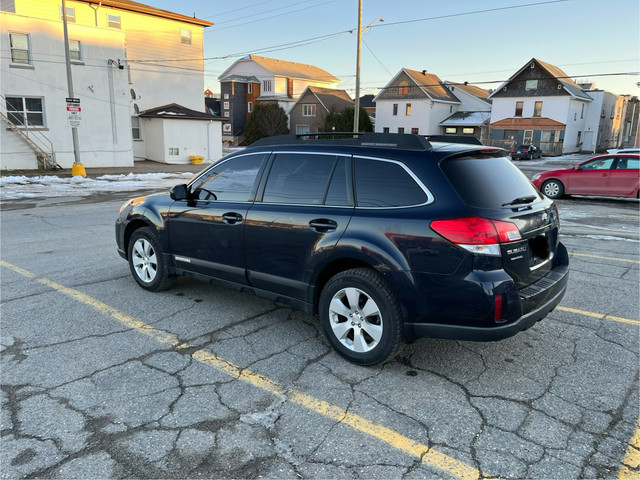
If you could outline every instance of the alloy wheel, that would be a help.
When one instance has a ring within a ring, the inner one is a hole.
[[[329,306],[329,318],[332,331],[336,338],[348,349],[357,353],[367,353],[376,347],[382,338],[383,326],[382,316],[379,308],[375,301],[365,291],[352,287],[340,289],[333,297]]]
[[[156,253],[151,243],[144,238],[139,238],[135,243],[132,250],[133,257],[132,260],[134,269],[137,275],[143,282],[148,283],[153,282],[157,274],[158,268]]]

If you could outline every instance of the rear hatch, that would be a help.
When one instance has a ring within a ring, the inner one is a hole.
[[[440,163],[443,172],[464,202],[468,205],[471,215],[514,224],[520,232],[520,239],[516,234],[507,240],[501,239],[500,246],[503,269],[512,277],[520,289],[540,279],[551,270],[558,243],[559,221],[556,208],[552,201],[542,195],[510,160],[503,156],[504,152],[487,150],[482,152],[474,152],[447,158]]]

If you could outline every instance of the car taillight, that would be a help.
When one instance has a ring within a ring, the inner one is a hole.
[[[437,233],[446,239],[474,253],[498,256],[501,256],[499,244],[517,241],[522,239],[522,235],[515,224],[508,222],[487,219],[479,217],[466,217],[457,219],[436,220],[431,223],[431,228]]]
[[[496,323],[500,322],[502,318],[503,304],[503,295],[501,294],[496,294],[494,298],[494,302],[495,306],[494,311],[494,320]]]

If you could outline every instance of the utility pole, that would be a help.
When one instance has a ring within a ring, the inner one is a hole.
[[[358,20],[357,43],[356,75],[355,98],[354,125],[353,133],[359,133],[359,122],[360,100],[360,75],[361,53],[361,41],[362,33],[368,29],[374,23],[379,20],[379,21],[384,22],[384,18],[377,17],[364,28],[361,27],[362,23],[362,0],[358,0]]]
[[[362,31],[361,27],[362,23],[362,0],[358,0],[358,14],[357,47],[356,74],[355,99],[354,121],[353,126],[353,133],[359,133],[359,119],[360,97],[360,74],[361,52],[361,39]]]
[[[68,92],[68,96],[72,99],[74,98],[71,65],[70,60],[69,43],[67,22],[66,13],[66,4],[65,0],[62,0],[62,9],[63,27],[65,52]],[[74,154],[74,163],[72,167],[72,176],[81,176],[86,177],[86,172],[84,166],[80,160],[80,156],[78,138],[77,127],[71,126]]]

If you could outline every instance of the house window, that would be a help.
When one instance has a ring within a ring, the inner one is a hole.
[[[230,134],[232,130],[230,129],[232,128],[230,123],[226,123],[224,124],[223,125],[223,133],[228,133]]]
[[[407,84],[404,81],[400,83],[398,87],[398,94],[401,95],[408,95],[409,91],[409,88]]]
[[[394,116],[397,116],[398,112],[398,104],[393,104],[393,111],[392,115]]]
[[[73,62],[82,62],[81,42],[78,40],[69,40],[69,48],[70,60]]]
[[[472,135],[474,134],[474,128],[463,128],[462,131],[463,134]]]
[[[110,29],[111,28],[121,29],[121,17],[118,15],[107,14],[107,25]]]
[[[316,105],[314,104],[304,104],[302,105],[303,109],[302,115],[305,117],[315,117],[316,115]]]
[[[577,134],[577,138],[576,145],[578,148],[581,144],[581,131],[578,131]]]
[[[226,101],[224,102],[223,103],[223,108],[227,110],[230,108],[230,102]]]
[[[11,62],[15,64],[23,64],[30,65],[29,34],[14,33],[10,33]]]
[[[541,115],[542,108],[543,102],[541,101],[536,101],[534,107],[534,111],[533,116],[536,117],[540,117]]]
[[[247,109],[248,113],[251,113],[253,110],[253,104],[250,100],[247,105]]]
[[[43,98],[35,97],[6,97],[6,104],[7,116],[12,123],[18,126],[28,128],[41,127],[45,127],[44,104]]]
[[[390,133],[390,128],[388,127],[383,127],[383,133]]]
[[[581,109],[581,117],[579,118],[583,119],[584,117],[585,104],[583,102]]]
[[[405,113],[408,117],[411,113],[411,104],[407,102],[405,110]]]
[[[525,85],[525,89],[526,91],[530,91],[537,90],[538,86],[538,80],[527,80]]]
[[[132,136],[134,140],[140,140],[141,138],[140,125],[139,117],[131,117],[132,131]]]
[[[191,40],[191,30],[189,29],[185,29],[181,28],[180,30],[180,34],[181,44],[184,45],[191,45],[192,41]]]
[[[169,147],[169,156],[178,156],[179,154],[179,148],[177,147]]]
[[[574,121],[577,121],[577,112],[574,112]]]
[[[405,129],[403,127],[399,127],[398,129],[398,133],[400,134],[404,134],[405,133]]]
[[[456,134],[457,132],[457,128],[455,127],[446,127],[445,129],[445,133],[448,134]]]
[[[272,90],[272,81],[270,80],[264,80],[263,83],[263,91],[267,92],[271,92]]]
[[[66,9],[66,18],[67,22],[74,22],[76,21],[75,16],[75,9],[76,8],[67,6]],[[60,6],[60,19],[62,20],[63,16],[62,18],[63,13],[62,6]]]
[[[296,134],[300,135],[307,134],[310,132],[310,126],[308,125],[296,125]]]
[[[248,94],[252,94],[253,92],[252,93],[252,88],[253,84],[249,83],[247,85],[247,92]]]
[[[515,112],[515,116],[517,117],[521,117],[523,113],[523,108],[524,102],[520,101],[517,101],[516,103]]]
[[[225,92],[224,97],[225,100],[229,99],[229,95],[230,94],[226,93]]]
[[[412,134],[419,134],[419,128],[412,128],[411,131]]]
[[[224,117],[230,118],[228,117],[230,117],[230,113],[229,111],[225,111],[224,113]]]

